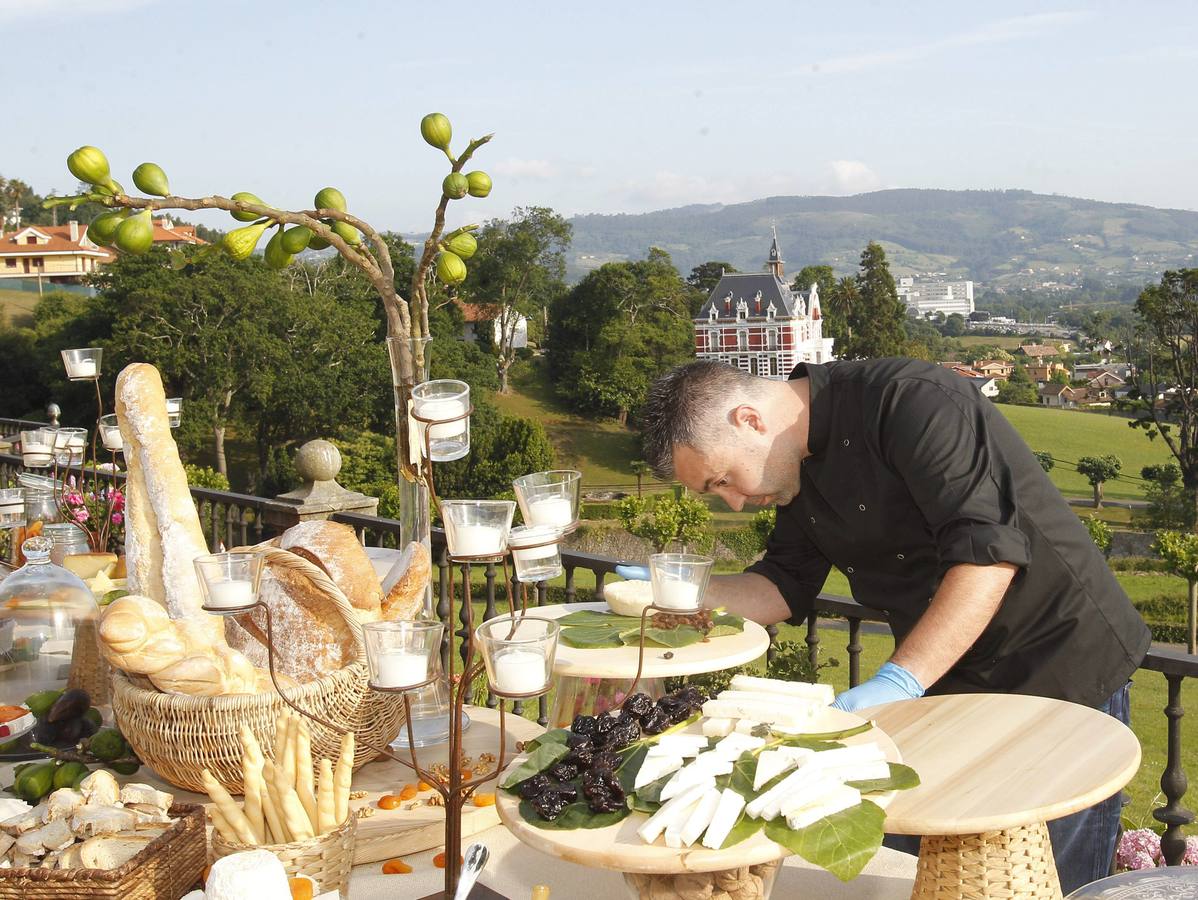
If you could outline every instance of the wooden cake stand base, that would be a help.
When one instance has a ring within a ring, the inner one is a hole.
[[[480,883],[476,883],[469,895],[470,900],[508,900],[510,899],[502,895]],[[433,894],[427,895],[419,900],[452,900],[452,898],[443,891],[439,891]]]

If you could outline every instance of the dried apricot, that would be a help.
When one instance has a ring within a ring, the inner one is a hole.
[[[288,879],[288,884],[290,891],[292,900],[312,900],[313,896],[313,881],[307,878],[302,878],[296,877]]]
[[[473,771],[469,768],[463,768],[460,773],[462,780],[470,780],[473,776]]]
[[[496,795],[493,793],[474,794],[473,801],[474,806],[479,807],[485,807],[494,806],[496,802]]]
[[[398,858],[390,860],[383,864],[382,869],[383,874],[407,874],[413,872],[412,867],[403,860]]]
[[[420,780],[417,787],[418,792],[422,792],[432,790],[433,786],[426,782],[422,780]]]
[[[400,793],[399,798],[404,801],[409,800],[415,797],[418,791],[416,785],[409,784],[404,786]]]
[[[444,850],[434,856],[433,861],[435,867],[445,869],[446,861],[446,854]],[[459,867],[464,863],[464,859],[460,855],[459,860]]]
[[[202,883],[206,883],[210,873],[211,869],[211,865],[206,865],[202,871],[201,879]]]
[[[399,807],[403,799],[400,795],[388,794],[380,797],[377,802],[378,808],[385,810],[392,810]]]

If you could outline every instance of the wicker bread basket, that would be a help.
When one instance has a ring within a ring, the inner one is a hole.
[[[212,861],[239,852],[261,849],[271,852],[282,862],[289,878],[305,874],[316,882],[315,895],[337,890],[341,898],[347,898],[354,855],[357,816],[351,813],[339,828],[307,840],[258,846],[251,846],[228,841],[216,829],[212,833]]]
[[[18,868],[0,869],[0,900],[178,900],[199,882],[207,860],[204,807],[197,805],[176,805],[168,811],[176,821],[168,830],[120,867],[111,870]]]
[[[76,622],[67,687],[84,689],[89,695],[93,706],[108,705],[110,701],[110,680],[111,670],[108,663],[101,654],[98,643],[98,633],[96,619],[91,618]]]
[[[206,768],[232,793],[243,792],[240,729],[247,724],[268,754],[273,746],[276,717],[290,707],[274,692],[204,697],[159,692],[136,685],[125,673],[113,670],[112,705],[120,730],[141,760],[171,784],[196,793],[205,792],[199,775]],[[288,698],[303,710],[357,735],[354,770],[378,756],[374,748],[387,746],[398,734],[403,721],[402,695],[369,691],[362,630],[354,608],[329,577],[318,567],[299,556],[267,543],[251,549],[263,549],[270,564],[301,571],[337,608],[354,633],[358,659],[346,667],[296,687],[283,687]],[[311,719],[313,760],[338,758],[341,734]]]

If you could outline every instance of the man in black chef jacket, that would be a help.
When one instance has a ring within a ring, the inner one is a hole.
[[[722,498],[732,509],[777,504],[777,522],[763,558],[741,574],[712,578],[705,604],[723,607],[763,624],[805,620],[833,565],[846,575],[856,600],[886,613],[897,649],[873,678],[837,696],[836,706],[850,710],[937,693],[996,692],[1035,694],[1088,705],[1128,721],[1128,681],[1147,651],[1151,635],[1084,528],[1016,431],[971,382],[942,367],[902,358],[798,365],[785,383],[752,376],[720,363],[699,360],[676,369],[653,384],[642,416],[646,458],[658,476]],[[1064,893],[1106,874],[1113,852],[1119,817],[1119,796],[1049,825]]]

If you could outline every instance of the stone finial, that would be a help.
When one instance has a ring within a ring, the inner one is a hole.
[[[51,402],[45,409],[51,425],[58,425],[61,414],[61,409],[59,404]]]
[[[328,441],[321,439],[316,439],[308,442],[299,448],[294,459],[294,463],[298,474],[306,482],[314,483],[334,481],[341,470],[342,462],[341,454],[337,447]]]

